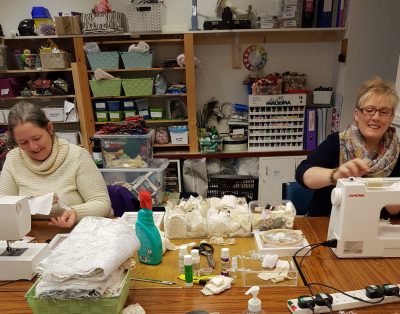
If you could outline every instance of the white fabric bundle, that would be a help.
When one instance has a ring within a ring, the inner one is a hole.
[[[123,219],[111,219],[99,217],[84,217],[72,231],[69,236],[52,251],[49,256],[38,265],[37,270],[41,275],[41,279],[43,286],[47,285],[51,286],[56,285],[62,290],[69,289],[69,284],[73,283],[77,285],[90,286],[93,281],[98,282],[92,285],[102,286],[100,282],[106,281],[110,275],[117,271],[124,262],[133,256],[134,252],[138,250],[140,244],[133,229]],[[81,280],[81,283],[76,284],[75,280]],[[99,288],[99,293],[103,290]],[[36,293],[38,297],[38,291]]]
[[[219,293],[230,288],[233,281],[233,278],[218,275],[209,280],[205,287],[200,291],[205,295],[219,294]]]

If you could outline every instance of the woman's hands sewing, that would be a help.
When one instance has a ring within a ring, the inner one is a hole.
[[[77,211],[74,209],[70,209],[72,210],[65,210],[61,216],[57,217],[53,217],[51,218],[51,222],[48,224],[64,228],[70,228],[75,224],[77,217]]]
[[[370,169],[368,161],[364,159],[358,158],[356,158],[349,161],[348,161],[341,165],[333,172],[332,177],[333,180],[336,181],[341,178],[356,177],[361,177],[365,175],[369,170]]]

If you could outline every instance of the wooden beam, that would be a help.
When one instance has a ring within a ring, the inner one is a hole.
[[[194,52],[194,38],[193,33],[185,33],[184,38],[184,49],[186,69],[186,78],[187,100],[188,121],[189,133],[189,149],[191,153],[199,152],[198,151],[197,120],[196,117],[197,107],[196,103],[195,82],[195,75]]]

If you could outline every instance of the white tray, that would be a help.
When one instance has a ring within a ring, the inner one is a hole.
[[[260,233],[263,231],[254,230],[256,231],[253,231],[255,240],[256,242],[257,250],[260,252],[270,254],[276,254],[281,257],[284,256],[292,256],[300,249],[308,245],[309,245],[309,243],[305,237],[302,243],[298,245],[294,246],[284,246],[274,247],[266,246],[266,245],[261,238],[261,237]],[[306,252],[310,249],[310,247],[306,247],[299,252],[298,251],[297,256],[304,256]],[[307,252],[307,256],[311,256],[311,251]]]
[[[120,217],[123,219],[127,221],[128,225],[133,227],[134,229],[137,220],[138,212],[124,212],[124,214]],[[153,212],[154,223],[159,230],[163,221],[163,219],[165,212]]]

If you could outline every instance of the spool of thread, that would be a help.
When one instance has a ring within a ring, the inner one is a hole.
[[[384,178],[368,178],[367,177],[366,182],[367,187],[382,187],[384,183]]]

